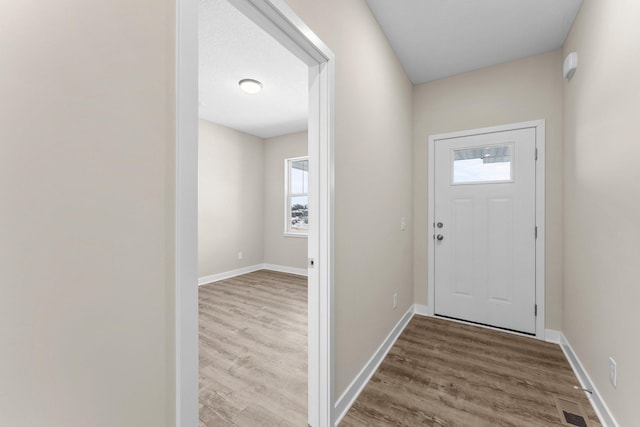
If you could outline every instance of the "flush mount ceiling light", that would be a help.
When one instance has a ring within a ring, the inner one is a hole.
[[[263,86],[262,83],[256,80],[252,79],[243,79],[239,81],[239,85],[242,90],[246,93],[251,94],[255,94],[261,91]]]

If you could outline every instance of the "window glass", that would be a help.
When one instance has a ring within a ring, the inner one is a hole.
[[[297,160],[291,162],[291,193],[298,194],[308,192],[308,160]]]
[[[292,232],[308,232],[308,196],[295,196],[291,198],[291,221],[290,228]]]
[[[490,146],[453,150],[453,184],[503,182],[513,180],[513,144]]]
[[[287,159],[286,164],[285,172],[287,179],[286,193],[285,198],[286,202],[285,211],[285,233],[292,234],[306,235],[308,231],[308,158],[297,158],[293,159]]]

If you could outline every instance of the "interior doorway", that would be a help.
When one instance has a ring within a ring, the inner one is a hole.
[[[309,68],[309,112],[308,135],[309,178],[308,285],[308,388],[309,394],[308,421],[311,426],[329,426],[332,419],[332,355],[331,351],[332,321],[331,312],[333,288],[333,99],[334,64],[333,54],[293,12],[284,2],[276,0],[231,0],[230,3],[304,62]],[[176,244],[176,425],[191,426],[198,424],[197,250],[197,110],[198,106],[197,81],[198,48],[197,37],[198,1],[184,0],[178,3],[177,44],[177,87]]]
[[[533,335],[543,334],[543,323],[539,326],[538,317],[543,316],[544,272],[544,257],[539,258],[538,248],[544,247],[543,218],[538,203],[543,204],[544,184],[544,163],[539,154],[544,148],[543,122],[534,122],[434,136],[429,139],[431,175],[430,192],[431,255],[429,294],[432,315]]]

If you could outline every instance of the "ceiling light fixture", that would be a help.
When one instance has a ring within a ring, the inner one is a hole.
[[[262,83],[256,80],[252,79],[243,79],[239,81],[239,85],[242,90],[246,93],[250,94],[254,94],[259,93],[262,89],[263,86]]]

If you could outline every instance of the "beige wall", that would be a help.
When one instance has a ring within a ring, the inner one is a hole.
[[[638,384],[640,377],[640,340],[638,336],[640,291],[638,269],[640,257],[640,165],[640,146],[636,127],[640,116],[640,55],[640,3],[631,0],[611,1],[586,0],[564,46],[564,54],[578,51],[578,68],[571,81],[564,83],[565,107],[565,221],[564,245],[565,253],[564,332],[606,402],[621,426],[637,426]],[[611,355],[616,360],[618,371],[617,389],[610,385],[608,378],[608,359]]]
[[[414,299],[417,304],[427,304],[427,245],[428,239],[427,216],[428,197],[427,190],[428,139],[429,135],[545,118],[546,124],[546,259],[546,327],[558,330],[562,329],[562,160],[563,156],[562,139],[562,60],[560,51],[555,51],[415,86],[413,105],[414,150],[413,155],[413,201],[415,222],[413,248]]]
[[[99,2],[71,0],[65,3],[0,2],[0,46],[3,76],[0,80],[0,216],[1,220],[0,269],[3,274],[0,303],[0,425],[170,426],[173,418],[172,333],[174,284],[170,278],[173,247],[173,133],[174,1]],[[621,425],[634,425],[640,342],[635,338],[640,294],[635,266],[640,256],[638,183],[640,150],[633,126],[640,110],[638,40],[639,5],[632,0],[606,1],[586,0],[564,50],[578,50],[580,66],[572,81],[564,84],[564,111],[558,51],[418,86],[415,92],[363,0],[286,1],[336,54],[336,227],[335,316],[336,398],[344,390],[413,301],[426,304],[426,150],[428,134],[541,118],[547,119],[547,327],[563,330]],[[607,356],[618,360],[618,386],[615,390],[607,381]],[[399,292],[399,309],[391,309],[391,294]],[[412,184],[417,222],[412,234]],[[409,232],[400,232],[399,219],[408,218]],[[412,129],[412,96],[415,96],[415,124]],[[565,151],[561,146],[563,114]],[[564,230],[562,168],[564,162]],[[564,311],[561,287],[564,266]]]
[[[264,145],[264,262],[269,264],[306,269],[307,255],[307,238],[284,236],[284,187],[285,176],[284,167],[284,160],[288,158],[307,156],[308,142],[307,131],[288,135],[266,139]]]
[[[283,237],[284,211],[284,158],[306,156],[308,143],[306,132],[270,138],[266,140],[207,121],[199,120],[199,183],[198,242],[199,274],[201,278],[249,266],[266,263],[295,268],[306,268],[307,250],[307,238]],[[243,251],[243,260],[238,260],[238,254]]]
[[[295,11],[336,55],[335,141],[335,389],[337,398],[359,372],[413,301],[412,281],[411,190],[411,108],[412,86],[364,0],[329,0],[325,1],[287,0]],[[404,215],[408,219],[409,231],[400,232],[400,219]],[[399,292],[399,308],[392,309],[392,292]]]
[[[173,1],[110,2],[69,0],[63,3],[0,1],[0,43],[2,76],[0,86],[0,300],[0,426],[164,426],[172,419],[171,362],[166,353],[173,345],[166,326],[172,322],[172,282],[167,280],[166,253],[172,253],[172,220],[165,215],[174,203],[166,165],[174,164],[172,124],[173,50],[172,44]]]
[[[234,130],[205,120],[199,120],[198,189],[198,276],[204,277],[262,263],[264,259],[263,247],[264,187],[263,181],[264,171],[264,144],[261,138]],[[238,259],[238,252],[243,252],[243,259]]]

